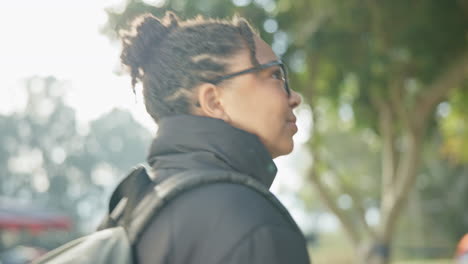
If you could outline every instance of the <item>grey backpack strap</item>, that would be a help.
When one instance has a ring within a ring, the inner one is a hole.
[[[190,170],[172,176],[156,186],[152,192],[148,193],[133,211],[132,218],[127,227],[127,232],[131,243],[134,244],[140,237],[145,228],[155,215],[171,200],[189,190],[205,185],[219,183],[230,183],[243,185],[259,193],[273,204],[278,210],[291,224],[302,237],[302,233],[297,225],[287,210],[269,190],[256,180],[248,176],[230,171],[220,170],[198,170],[196,171]]]
[[[152,181],[147,173],[148,169],[143,164],[139,164],[131,170],[131,171],[119,184],[115,189],[112,194],[109,202],[108,213],[98,227],[97,231],[112,227],[118,226],[120,222],[125,222],[138,202],[141,194],[144,187],[149,185]]]

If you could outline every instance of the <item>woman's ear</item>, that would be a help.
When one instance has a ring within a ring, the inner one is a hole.
[[[224,107],[222,103],[222,93],[220,90],[220,88],[213,84],[209,83],[204,83],[200,85],[195,89],[195,97],[198,102],[196,113],[200,115],[221,119],[225,121],[229,121],[228,115],[227,115]]]

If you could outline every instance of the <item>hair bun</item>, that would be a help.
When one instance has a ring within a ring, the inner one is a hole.
[[[141,79],[141,71],[149,59],[154,56],[155,52],[170,32],[172,32],[178,25],[178,18],[173,12],[166,12],[164,19],[160,20],[151,14],[145,14],[138,17],[133,21],[130,30],[121,32],[120,36],[122,40],[123,47],[121,56],[121,60],[123,64],[130,68],[132,79],[132,84],[135,85],[137,79]]]

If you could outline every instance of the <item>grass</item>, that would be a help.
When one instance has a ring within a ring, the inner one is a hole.
[[[354,264],[355,257],[354,252],[346,238],[339,234],[329,234],[320,236],[320,244],[317,246],[311,247],[309,252],[312,259],[312,264]],[[393,260],[391,264],[455,264],[455,261],[452,259],[430,259],[408,260],[402,260],[397,258]]]
[[[353,258],[352,260],[348,254],[348,256],[344,256],[340,254],[336,254],[332,255],[327,255],[329,256],[323,255],[318,257],[316,256],[312,256],[312,263],[315,264],[353,264]],[[426,260],[420,259],[422,260],[398,260],[392,261],[392,264],[455,264],[455,261],[451,259],[441,259],[433,260],[435,259]]]
[[[444,259],[436,260],[430,259],[432,260],[420,260],[402,261],[397,261],[393,263],[395,264],[455,264],[455,261],[450,259]]]

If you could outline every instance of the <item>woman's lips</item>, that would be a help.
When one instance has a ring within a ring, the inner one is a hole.
[[[295,121],[288,121],[287,124],[288,127],[292,129],[290,130],[293,130],[293,134],[297,133],[298,129],[296,124]]]

